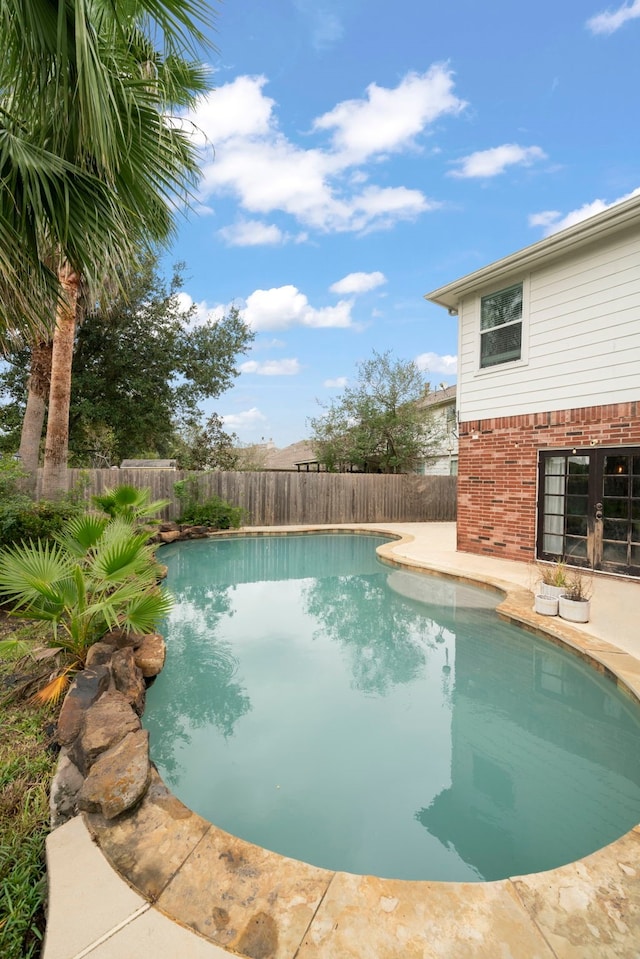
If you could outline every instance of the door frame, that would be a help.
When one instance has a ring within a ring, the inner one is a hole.
[[[640,565],[624,564],[603,560],[603,540],[604,520],[603,511],[604,469],[607,456],[640,456],[640,446],[611,446],[604,445],[596,447],[565,447],[554,449],[543,449],[538,451],[537,517],[535,551],[537,560],[557,561],[559,553],[544,552],[543,545],[545,508],[545,461],[553,456],[578,457],[587,457],[589,461],[588,467],[586,529],[586,557],[579,557],[563,552],[562,558],[571,565],[584,567],[599,571],[616,573],[622,575],[640,577]],[[562,538],[565,546],[567,537],[566,523],[568,514],[565,506]],[[627,528],[630,533],[633,518],[627,518]]]

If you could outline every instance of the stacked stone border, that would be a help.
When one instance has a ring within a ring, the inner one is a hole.
[[[112,820],[140,803],[151,783],[152,771],[148,746],[148,733],[141,725],[147,686],[163,668],[167,648],[160,634],[139,635],[122,630],[113,630],[89,648],[84,668],[74,679],[66,696],[59,715],[56,737],[61,750],[50,796],[51,825],[54,829],[80,812],[101,813],[106,820]],[[211,533],[207,527],[164,522],[150,541],[161,546],[176,541],[206,538]],[[166,567],[161,566],[159,576],[166,577]]]

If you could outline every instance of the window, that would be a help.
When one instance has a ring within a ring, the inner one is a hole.
[[[523,285],[519,283],[481,298],[480,347],[480,367],[485,368],[521,359],[522,345]]]

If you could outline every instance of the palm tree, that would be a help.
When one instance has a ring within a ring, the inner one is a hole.
[[[208,4],[195,0],[0,0],[0,21],[6,52],[0,71],[0,267],[7,268],[2,280],[0,318],[5,335],[27,325],[41,340],[43,328],[51,330],[51,310],[56,310],[43,492],[50,495],[65,487],[71,366],[79,285],[84,279],[92,296],[98,296],[102,281],[130,259],[141,243],[165,242],[172,232],[176,206],[191,193],[198,171],[194,145],[168,115],[170,109],[188,107],[209,84],[203,67],[185,57],[203,37],[195,18],[208,22]],[[163,47],[157,50],[150,38],[152,24],[158,25]]]

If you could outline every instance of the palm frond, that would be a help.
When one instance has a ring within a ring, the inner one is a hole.
[[[89,550],[94,549],[100,541],[109,522],[108,518],[94,513],[84,513],[67,521],[63,532],[55,537],[56,542],[72,555],[83,559]]]
[[[18,637],[10,637],[0,641],[0,657],[9,660],[22,658],[31,654],[32,650],[32,643]]]
[[[72,573],[73,561],[56,544],[28,543],[0,551],[0,596],[6,596],[18,609],[32,603],[37,609],[42,604],[58,602],[59,587]]]
[[[31,697],[31,702],[41,705],[58,703],[69,687],[74,670],[71,666],[59,674],[55,676],[40,689]]]

